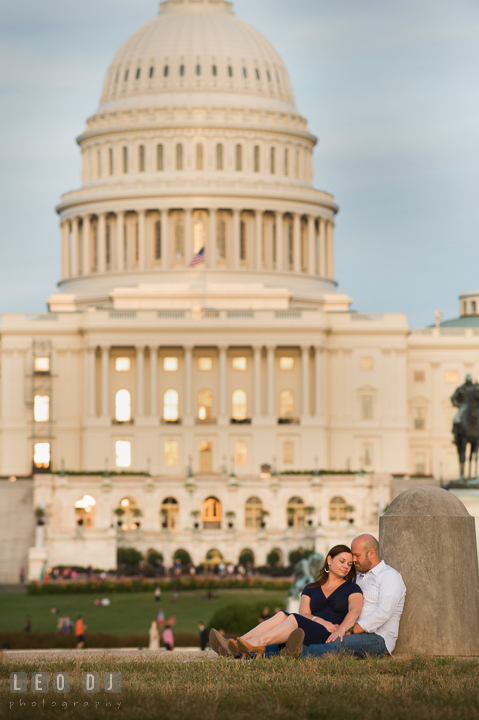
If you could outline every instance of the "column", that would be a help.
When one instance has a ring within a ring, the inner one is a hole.
[[[101,349],[101,415],[104,419],[109,416],[109,362],[110,348],[103,346]]]
[[[138,220],[139,248],[139,266],[138,264],[140,270],[145,270],[147,266],[147,249],[146,226],[146,210],[141,210],[137,212]]]
[[[315,218],[312,216],[308,216],[308,252],[307,263],[308,273],[311,275],[315,275],[317,266],[316,259],[316,235]]]
[[[239,269],[240,239],[240,211],[234,208],[233,213],[233,221],[232,244],[232,261],[230,266],[234,269]]]
[[[83,274],[91,274],[91,225],[90,216],[88,215],[83,218],[83,236],[82,240],[83,244],[83,269],[82,267]]]
[[[72,261],[71,265],[72,269],[72,276],[77,277],[79,274],[79,255],[80,257],[79,248],[79,218],[75,217],[72,221]]]
[[[333,278],[335,274],[334,249],[334,221],[329,221],[326,226],[327,248],[328,277]]]
[[[219,349],[219,413],[220,417],[219,419],[221,424],[226,424],[227,420],[227,406],[226,401],[227,385],[226,381],[227,359],[227,350],[226,346],[221,346]]]
[[[257,417],[261,416],[262,405],[261,400],[261,389],[262,385],[261,380],[261,370],[262,348],[261,346],[255,346],[253,350],[254,352],[254,416]]]
[[[314,413],[317,419],[324,416],[324,400],[325,400],[323,391],[324,385],[324,349],[320,346],[315,346],[315,408]]]
[[[293,268],[295,273],[301,272],[301,218],[299,214],[295,213],[293,215]]]
[[[301,349],[302,371],[302,396],[301,413],[303,417],[310,417],[310,346],[303,346]]]
[[[70,225],[69,221],[65,221],[61,223],[61,253],[62,275],[62,279],[70,277]]]
[[[283,212],[275,212],[276,234],[276,269],[279,271],[283,271],[285,268],[285,259],[284,236],[284,231]]]
[[[89,417],[96,417],[96,347],[89,347],[87,350],[87,388],[88,408],[87,413]]]
[[[141,346],[136,348],[137,379],[137,401],[136,414],[140,417],[144,416],[144,398],[145,394],[144,375],[144,347]]]
[[[124,270],[124,241],[125,233],[124,235],[125,227],[125,212],[122,211],[117,213],[116,232],[116,268],[120,271]]]
[[[206,252],[206,263],[208,268],[214,268],[216,265],[216,246],[217,224],[217,209],[210,209],[209,212],[208,240],[208,244]]]
[[[258,210],[255,213],[255,270],[262,270],[262,260],[263,238],[263,212]]]
[[[321,277],[327,277],[327,258],[326,235],[326,228],[325,226],[326,222],[324,218],[320,216],[319,221],[320,249],[319,268],[319,273]]]
[[[106,213],[100,213],[98,219],[98,272],[104,273],[106,270]]]
[[[275,418],[275,347],[270,345],[267,349],[267,415],[271,418]]]
[[[165,209],[161,209],[161,223],[162,245],[162,267],[165,269],[173,266],[173,262],[172,261],[173,251],[170,246],[169,231],[169,211]]]
[[[187,267],[193,256],[193,233],[192,210],[188,208],[185,212],[185,263]]]
[[[192,422],[192,351],[192,346],[184,346],[185,370],[185,422]]]
[[[150,416],[157,417],[158,413],[158,347],[150,347]]]

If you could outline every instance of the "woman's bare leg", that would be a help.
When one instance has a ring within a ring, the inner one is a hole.
[[[251,638],[244,637],[248,644],[254,647],[261,647],[274,644],[280,644],[286,642],[292,631],[298,627],[297,621],[294,615],[290,615],[281,623],[266,632]]]
[[[284,612],[279,612],[271,618],[261,623],[250,631],[242,636],[241,635],[242,639],[249,641],[248,640],[253,637],[256,637],[270,631],[271,630],[283,622],[288,617]]]

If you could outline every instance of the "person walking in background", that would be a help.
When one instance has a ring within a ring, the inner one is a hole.
[[[75,633],[77,641],[77,648],[80,649],[84,648],[85,644],[85,632],[88,626],[84,625],[82,616],[80,615],[77,620],[75,626]]]
[[[157,618],[157,624],[160,631],[162,630],[165,622],[165,618],[164,611],[160,610],[158,613]]]
[[[161,600],[161,589],[158,585],[155,589],[154,594],[155,598],[155,602],[159,603]]]
[[[28,614],[26,617],[24,628],[25,633],[26,632],[30,632],[31,630],[31,618]]]
[[[208,641],[208,632],[203,622],[201,620],[199,623],[198,621],[198,626],[200,637],[200,646],[202,651],[205,651]]]
[[[19,578],[20,584],[23,584],[25,579],[25,571],[23,567],[21,567],[20,570],[19,574]]]
[[[159,650],[159,639],[160,639],[156,621],[153,621],[150,628],[149,633],[149,650]]]
[[[169,620],[162,634],[162,640],[164,644],[167,651],[174,651],[174,638],[173,631]]]

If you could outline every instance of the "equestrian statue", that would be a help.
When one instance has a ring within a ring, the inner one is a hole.
[[[453,421],[453,430],[454,442],[457,447],[460,465],[460,479],[464,482],[464,471],[466,459],[466,451],[468,443],[470,447],[468,479],[471,479],[472,467],[472,458],[475,457],[475,478],[478,477],[479,424],[479,384],[473,382],[472,376],[468,374],[463,385],[457,388],[451,398],[452,404],[459,409]]]

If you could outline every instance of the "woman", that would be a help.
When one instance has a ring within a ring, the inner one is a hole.
[[[259,656],[263,656],[267,645],[280,644],[285,643],[292,631],[299,627],[305,632],[303,645],[324,644],[328,639],[332,641],[343,637],[359,618],[363,604],[362,589],[355,583],[356,571],[350,547],[338,545],[331,549],[314,583],[307,585],[303,589],[299,613],[280,612],[270,619],[265,621],[236,641],[229,641],[230,651],[239,651],[245,658],[249,652],[254,652]]]

